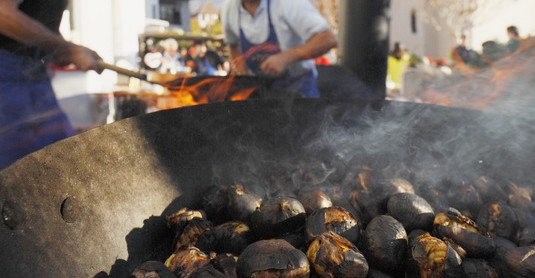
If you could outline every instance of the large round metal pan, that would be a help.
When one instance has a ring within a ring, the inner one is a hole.
[[[535,161],[534,125],[523,120],[466,110],[407,103],[387,102],[379,108],[357,100],[257,100],[218,103],[158,112],[128,119],[97,128],[51,145],[20,160],[0,173],[0,277],[124,277],[138,264],[149,259],[164,259],[169,250],[171,237],[165,225],[164,216],[183,206],[196,206],[205,187],[215,184],[251,183],[264,187],[261,172],[266,166],[291,161],[291,158],[328,152],[346,162],[357,157],[393,167],[401,163],[412,168],[440,167],[458,175],[501,173],[525,180],[532,180],[532,167]]]

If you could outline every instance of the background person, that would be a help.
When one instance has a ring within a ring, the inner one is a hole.
[[[17,159],[22,157],[45,146],[75,134],[65,114],[59,106],[52,88],[48,68],[48,61],[52,60],[57,66],[64,66],[72,64],[82,71],[92,70],[103,71],[99,67],[97,62],[100,58],[97,53],[87,48],[65,41],[59,33],[59,26],[67,0],[0,0],[0,169],[6,167]]]
[[[337,45],[337,41],[327,22],[308,0],[227,0],[223,6],[221,15],[226,44],[229,45],[232,59],[231,70],[232,74],[253,74],[272,77],[276,78],[275,87],[298,91],[309,97],[319,97],[316,81],[317,73],[314,62],[315,58],[324,54]]]
[[[182,62],[181,57],[179,51],[179,45],[176,39],[170,38],[163,41],[164,51],[162,57],[162,62],[160,70],[163,74],[168,72],[174,74],[178,72],[185,72],[185,63]]]
[[[519,32],[517,27],[513,25],[514,26],[511,26],[507,27],[507,34],[509,38],[508,42],[506,44],[507,49],[509,53],[513,53],[514,52],[519,48],[520,44],[520,39]]]

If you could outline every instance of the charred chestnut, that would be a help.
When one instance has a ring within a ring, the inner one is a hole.
[[[452,240],[466,251],[469,256],[480,257],[488,257],[493,255],[495,251],[495,244],[492,238],[487,234],[481,231],[473,221],[454,209],[450,209],[447,214],[443,213],[437,214],[434,221],[434,228],[437,234],[442,238],[448,238]]]
[[[231,221],[219,225],[213,228],[208,230],[200,235],[196,244],[197,247],[204,252],[226,253],[230,253],[238,255],[254,240],[252,233],[249,227],[245,222],[237,221]]]
[[[308,240],[312,240],[315,237],[329,231],[336,233],[346,238],[352,242],[357,242],[360,234],[360,223],[350,212],[340,207],[332,207],[319,209],[308,216],[306,223],[306,230],[305,230]]]
[[[428,233],[421,230],[414,230],[409,236],[409,255],[407,269],[408,277],[432,277],[451,278],[462,277],[464,272],[461,266],[462,260],[455,250],[451,247],[449,243],[432,236]]]
[[[462,185],[456,186],[452,184],[447,186],[449,189],[447,194],[449,202],[451,206],[456,208],[468,217],[475,219],[476,218],[480,208],[484,204],[476,188],[472,185]]]
[[[234,254],[219,254],[214,258],[212,260],[212,265],[218,270],[223,273],[226,277],[230,277],[233,278],[237,277],[237,272],[236,272],[238,257],[233,255]]]
[[[182,278],[188,277],[196,270],[210,264],[210,258],[204,253],[195,247],[189,246],[184,246],[179,248],[166,260],[165,264],[171,272],[173,272],[177,277]]]
[[[227,278],[227,276],[223,273],[218,270],[213,266],[211,265],[207,265],[192,272],[189,276],[189,278]]]
[[[462,261],[462,265],[466,278],[498,278],[498,275],[495,269],[486,261],[482,259],[468,258]]]
[[[229,217],[227,209],[228,205],[228,198],[227,187],[219,186],[211,186],[204,194],[201,202],[202,206],[208,217],[210,219],[217,224],[227,221]]]
[[[264,200],[259,208],[251,215],[251,220],[255,233],[262,238],[271,238],[295,231],[296,230],[304,225],[306,219],[306,215],[304,207],[298,200],[287,197],[277,197],[265,200]]]
[[[388,201],[387,208],[389,214],[402,223],[406,231],[411,231],[415,229],[431,230],[433,226],[433,221],[435,216],[434,211],[430,204],[424,199],[417,195],[409,193],[399,193],[390,197]]]
[[[367,277],[369,268],[366,259],[360,252],[357,247],[345,238],[335,233],[330,231],[317,236],[311,243],[306,254],[316,273],[323,277]]]
[[[448,248],[447,244],[441,240],[432,236],[428,233],[424,233],[413,238],[412,233],[409,242],[409,265],[414,264],[414,267],[410,268],[411,274],[409,277],[438,277],[442,276],[445,270],[446,260]]]
[[[509,240],[504,238],[499,237],[495,237],[494,240],[496,245],[496,249],[495,256],[488,261],[494,268],[498,274],[499,277],[503,277],[508,278],[517,276],[512,274],[514,273],[509,267],[507,262],[512,263],[518,265],[518,262],[512,262],[511,258],[512,251],[517,248],[516,244]]]
[[[182,208],[177,212],[166,217],[168,227],[170,227],[175,233],[177,232],[181,232],[184,227],[191,221],[196,218],[206,219],[205,215],[202,211],[198,210],[189,210],[186,208]]]
[[[317,189],[318,190],[309,190],[299,193],[298,199],[302,204],[307,214],[311,213],[317,209],[330,207],[332,206],[332,202],[329,196],[322,191]]]
[[[261,198],[249,192],[245,189],[243,185],[236,185],[228,188],[227,192],[228,204],[228,212],[229,216],[232,220],[236,220],[248,222],[253,212],[260,206],[261,202]]]
[[[510,239],[514,239],[517,230],[518,224],[518,220],[516,215],[512,208],[506,204],[500,201],[501,202],[493,202],[483,207],[480,211],[477,219],[477,223],[481,230],[490,234],[494,236],[498,236]]]
[[[343,182],[343,186],[346,188],[351,188],[350,197],[351,205],[357,210],[362,212],[363,221],[366,223],[370,221],[373,217],[380,215],[386,212],[381,207],[381,200],[379,192],[378,174],[368,167],[364,167],[361,169],[354,169],[350,171]]]
[[[404,266],[404,259],[408,244],[408,239],[407,234],[402,224],[393,217],[385,215],[377,216],[367,225],[364,235],[364,240],[366,248],[365,254],[369,264],[375,268],[390,274],[398,273]]]
[[[173,278],[177,277],[161,262],[157,261],[147,261],[136,268],[127,278],[144,278],[148,277],[155,278]]]
[[[200,218],[194,218],[184,227],[182,231],[177,233],[175,237],[174,248],[176,249],[182,246],[195,246],[198,240],[200,235],[212,229],[212,223],[208,220]]]
[[[389,196],[400,193],[406,193],[415,194],[415,191],[413,186],[412,183],[402,178],[397,178],[393,179],[390,179],[386,181],[383,187],[383,191],[385,195]]]
[[[516,274],[521,277],[535,277],[535,245],[530,246],[512,247],[506,252],[504,256],[505,262],[510,271]]]
[[[276,239],[260,240],[248,246],[238,258],[237,267],[238,277],[242,278],[257,277],[286,277],[290,278],[297,277],[309,277],[310,267],[307,257],[303,252],[295,248],[284,240]]]
[[[514,209],[516,215],[518,220],[519,225],[518,227],[517,234],[514,241],[518,243],[519,246],[526,246],[535,244],[535,215],[522,209]]]
[[[382,272],[378,270],[372,269],[370,269],[368,273],[368,274],[367,278],[391,278],[393,277],[389,275]]]
[[[485,176],[481,176],[472,182],[473,187],[474,186],[481,197],[482,201],[486,203],[507,200],[507,194],[501,185],[493,179]]]

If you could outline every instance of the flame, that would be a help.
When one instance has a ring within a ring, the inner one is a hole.
[[[230,101],[239,101],[248,99],[253,92],[258,88],[254,86],[246,88],[241,88],[236,92],[236,76],[229,76],[227,77],[207,77],[194,84],[188,85],[188,78],[184,78],[179,85],[171,86],[167,88],[169,92],[168,97],[157,106],[162,109],[169,109],[217,102]]]

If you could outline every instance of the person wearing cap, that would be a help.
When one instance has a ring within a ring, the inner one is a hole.
[[[326,53],[337,45],[337,40],[326,21],[308,0],[227,0],[223,6],[221,15],[226,44],[230,46],[231,59],[231,72],[235,74],[252,74],[275,78],[274,86],[277,87],[301,92],[304,96],[315,98],[320,97],[316,83],[317,72],[314,59]]]
[[[59,27],[63,12],[67,4],[67,0],[0,0],[0,170],[22,157],[47,145],[75,134],[65,114],[59,106],[51,85],[51,81],[48,71],[48,62],[53,61],[56,65],[61,66],[72,64],[81,71],[94,70],[101,72],[97,62],[100,58],[97,53],[85,47],[74,44],[65,40],[59,33]]]

